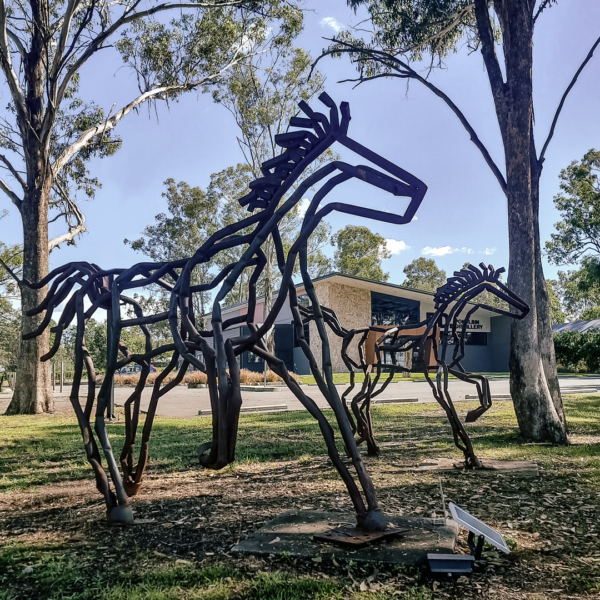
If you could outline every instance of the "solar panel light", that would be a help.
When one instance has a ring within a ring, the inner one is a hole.
[[[448,503],[454,521],[469,530],[468,543],[471,550],[471,555],[429,553],[427,557],[431,572],[436,573],[444,572],[450,574],[471,573],[474,561],[481,558],[483,547],[485,541],[506,554],[511,553],[501,534],[453,503]]]
[[[469,531],[469,545],[476,560],[480,560],[484,540],[493,546],[502,552],[509,554],[510,550],[501,534],[453,503],[449,503],[449,507],[451,511],[453,519]],[[474,541],[476,534],[479,537],[476,545]]]

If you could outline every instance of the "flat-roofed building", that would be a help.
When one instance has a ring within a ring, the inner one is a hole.
[[[335,311],[343,327],[348,329],[366,327],[373,325],[409,325],[421,322],[434,312],[434,294],[390,283],[378,282],[338,273],[331,273],[314,280],[315,290],[320,304]],[[462,363],[466,370],[476,372],[507,372],[510,346],[510,317],[499,316],[490,310],[478,309],[471,316],[467,325],[467,337],[465,347],[465,356]],[[276,319],[274,328],[275,354],[285,362],[288,369],[300,374],[309,374],[308,362],[294,337],[293,319],[287,300]],[[341,357],[342,340],[327,329],[334,372],[347,372]],[[305,326],[304,333],[315,356],[320,358],[321,342],[314,323]],[[222,321],[248,313],[247,301],[222,308]],[[259,371],[264,370],[263,361],[249,351],[241,356],[241,367]],[[252,322],[258,324],[263,322],[264,299],[258,298]],[[234,337],[248,333],[247,326],[229,328],[224,334],[225,338]],[[303,283],[296,286],[299,301],[309,305]]]

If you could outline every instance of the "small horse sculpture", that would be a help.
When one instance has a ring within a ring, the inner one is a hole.
[[[471,442],[458,416],[448,391],[448,374],[476,386],[480,406],[467,414],[465,422],[473,422],[492,406],[492,402],[488,379],[483,375],[467,372],[462,365],[469,318],[476,311],[482,308],[500,315],[523,320],[530,308],[499,280],[504,268],[496,270],[482,263],[479,269],[471,265],[454,274],[435,294],[435,311],[431,318],[418,324],[403,326],[374,326],[348,330],[342,326],[334,311],[326,307],[320,307],[326,323],[334,334],[342,339],[341,358],[350,372],[350,383],[342,395],[342,401],[353,431],[357,436],[356,445],[366,442],[368,455],[379,455],[379,449],[374,436],[371,412],[372,400],[386,389],[397,372],[423,372],[437,400],[445,411],[451,424],[456,446],[464,452],[466,468],[483,466],[473,451]],[[507,303],[515,312],[472,301],[485,291],[489,292]],[[364,379],[360,391],[352,398],[349,407],[347,401],[356,384],[356,371],[363,371]],[[412,352],[412,366],[401,365],[398,359],[400,354]],[[303,321],[307,323],[315,318],[311,308],[302,308]],[[358,362],[349,355],[353,342],[359,358]],[[391,364],[383,364],[382,357],[384,351],[391,360]],[[388,373],[381,386],[376,389],[385,369]],[[431,372],[437,373],[435,385],[430,376]],[[452,357],[447,356],[450,347],[454,347]]]
[[[470,265],[454,274],[436,293],[434,299],[435,313],[428,319],[418,324],[390,328],[379,336],[374,346],[377,362],[378,377],[381,369],[381,357],[383,352],[390,353],[393,363],[392,369],[410,372],[423,372],[436,400],[443,408],[451,425],[455,444],[463,452],[466,468],[482,468],[481,462],[475,454],[471,441],[457,413],[448,389],[448,379],[450,374],[461,380],[475,385],[481,406],[467,413],[466,422],[474,422],[491,407],[492,402],[488,379],[483,375],[467,372],[460,362],[465,357],[465,344],[469,319],[476,310],[483,309],[504,316],[520,320],[526,317],[530,310],[529,306],[499,280],[505,268],[495,269],[480,262],[480,268]],[[491,293],[507,304],[506,308],[473,302],[483,292]],[[412,351],[412,364],[410,368],[398,365],[397,354]],[[430,377],[430,373],[436,373],[435,383]],[[452,347],[452,356],[448,356]]]
[[[50,359],[58,349],[62,332],[76,319],[77,329],[74,386],[70,397],[82,431],[88,459],[94,469],[98,488],[105,497],[109,522],[129,523],[134,519],[127,498],[139,491],[148,458],[148,448],[153,419],[159,399],[180,382],[190,364],[207,374],[213,421],[213,439],[200,447],[200,461],[206,468],[219,469],[234,461],[239,415],[242,401],[237,357],[248,349],[264,359],[282,378],[319,424],[331,459],[349,491],[360,527],[371,530],[384,530],[387,521],[379,509],[373,484],[358,452],[348,418],[333,382],[328,341],[321,309],[307,269],[307,240],[324,217],[335,211],[399,225],[411,222],[427,190],[422,181],[348,137],[350,114],[347,102],[339,107],[324,93],[319,98],[329,109],[329,116],[314,111],[303,101],[299,105],[306,117],[292,117],[290,125],[301,129],[276,136],[275,140],[284,152],[261,165],[263,176],[250,184],[251,192],[238,201],[252,213],[248,217],[215,233],[189,258],[170,262],[140,263],[128,269],[103,270],[89,263],[73,263],[57,269],[33,286],[39,288],[53,280],[48,296],[34,312],[47,311],[41,326],[26,337],[38,336],[49,323],[54,309],[71,295],[54,331],[57,342],[44,360]],[[308,360],[320,390],[330,404],[358,480],[358,484],[337,452],[333,428],[315,403],[290,376],[282,361],[268,352],[263,340],[286,301],[290,302],[298,341]],[[140,382],[126,404],[126,439],[120,461],[123,475],[121,480],[105,426],[106,410],[115,370],[132,362],[142,365]],[[112,493],[89,422],[95,397],[94,369],[85,347],[85,325],[99,308],[107,312],[107,371],[97,398],[95,427],[116,492]],[[359,179],[394,195],[411,199],[403,214],[395,214],[339,202],[319,206],[329,192],[350,179]],[[282,282],[272,308],[259,327],[252,322],[256,305],[256,284],[267,263],[262,247],[270,235],[274,243]],[[303,327],[292,277],[298,260],[323,348],[321,369],[303,336]],[[156,380],[144,426],[139,461],[134,466],[133,453],[141,395],[153,357],[172,352],[171,362]],[[284,216],[300,201],[311,187],[321,185],[312,198],[297,239],[285,255],[278,227]],[[170,293],[170,311],[154,315],[143,315],[140,306],[124,292],[157,284]],[[247,268],[251,268],[248,314],[223,321],[221,304]],[[240,260],[225,267],[206,285],[191,285],[191,275],[195,267],[206,263],[218,253],[234,247],[245,248]],[[301,182],[302,173],[336,141],[377,167],[334,161],[322,166]],[[213,303],[209,329],[198,328],[193,310],[192,295],[214,289],[221,285]],[[145,354],[132,355],[120,341],[122,329],[139,326],[146,337]],[[154,349],[147,325],[169,321],[173,342]],[[88,372],[88,400],[83,410],[78,397],[84,365]],[[224,332],[245,323],[251,334],[224,339]],[[136,318],[122,318],[122,305],[132,306]],[[178,368],[175,380],[162,386],[169,373]],[[84,312],[84,298],[92,304]],[[283,197],[297,186],[287,199]]]

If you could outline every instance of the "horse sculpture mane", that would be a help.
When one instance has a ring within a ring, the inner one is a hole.
[[[340,108],[342,119],[340,124],[336,106],[327,94],[323,93],[318,98],[332,109],[329,120],[325,115],[313,111],[304,100],[297,105],[308,118],[294,117],[290,119],[289,125],[300,130],[275,135],[275,143],[284,150],[281,154],[262,163],[261,168],[264,177],[259,178],[249,184],[251,191],[239,200],[240,206],[247,206],[247,210],[251,212],[260,208],[267,208],[277,191],[290,179],[295,180],[304,169],[304,164],[315,156],[321,154],[331,145],[335,138],[330,134],[346,134],[350,120],[349,106],[347,102],[341,103]]]
[[[495,270],[492,265],[487,266],[483,263],[480,263],[481,270],[469,263],[468,267],[454,272],[453,277],[448,278],[447,282],[442,287],[438,288],[434,297],[435,308],[437,309],[455,300],[467,291],[472,289],[481,284],[485,283],[496,284],[499,282],[501,274],[505,272],[504,268]]]

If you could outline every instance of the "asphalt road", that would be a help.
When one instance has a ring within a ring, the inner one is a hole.
[[[182,418],[198,417],[199,411],[203,411],[206,416],[210,416],[210,401],[207,389],[189,389],[184,386],[178,386],[160,400],[157,412],[159,416]],[[242,391],[243,410],[251,409],[258,412],[266,412],[276,410],[304,410],[303,406],[286,387],[268,387],[269,391]],[[390,384],[376,400],[391,403],[418,402],[435,402],[428,384],[424,382],[403,381]],[[562,393],[593,393],[600,389],[600,377],[579,378],[563,377],[560,381]],[[454,402],[468,400],[467,396],[476,394],[475,386],[452,379],[449,384],[449,391]],[[490,380],[491,395],[495,401],[510,400],[509,383],[507,378]],[[316,386],[305,386],[301,388],[323,409],[328,405]],[[63,393],[55,392],[57,410],[69,408],[68,395],[71,389],[65,385]],[[134,390],[130,388],[115,388],[115,404],[121,407]],[[141,409],[145,411],[148,406],[152,388],[146,387],[142,397]],[[0,397],[0,414],[4,412],[12,394],[2,393]],[[336,387],[341,394],[347,386],[341,385]]]

